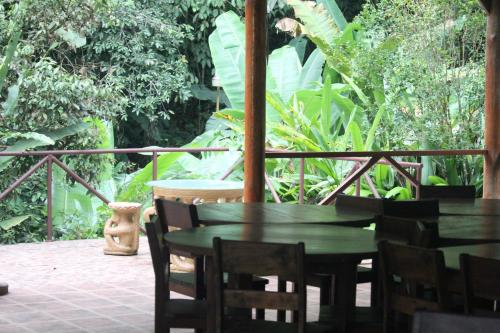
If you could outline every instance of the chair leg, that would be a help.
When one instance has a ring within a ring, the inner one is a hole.
[[[322,284],[320,288],[320,297],[319,302],[320,300],[320,305],[330,305],[332,304],[331,300],[332,292],[332,281],[331,279],[327,282]]]
[[[277,310],[277,321],[284,322],[286,321],[286,311],[284,310]],[[286,280],[281,280],[278,276],[278,292],[286,292]]]

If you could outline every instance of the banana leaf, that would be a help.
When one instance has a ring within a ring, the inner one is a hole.
[[[325,58],[323,54],[319,49],[315,49],[310,55],[303,67],[300,74],[299,83],[299,89],[314,89],[320,83],[321,79],[321,75],[325,61]]]
[[[9,218],[5,220],[0,221],[0,228],[6,231],[22,223],[27,220],[32,216],[30,215],[23,215],[25,216],[20,216]]]
[[[347,24],[347,20],[338,6],[335,0],[317,0],[317,4],[322,4],[327,10],[328,12],[335,22],[337,26],[340,30],[344,30]]]
[[[40,134],[51,139],[54,142],[68,136],[73,135],[82,131],[88,128],[88,124],[82,121],[82,122],[67,127],[52,131],[44,130],[39,131]],[[16,141],[13,145],[7,147],[3,152],[16,152],[23,151],[34,148],[42,146],[47,146],[48,142],[39,138],[30,138]],[[7,166],[7,163],[14,157],[10,156],[2,156],[0,159],[0,171],[4,170]]]
[[[268,69],[272,78],[273,78],[276,85],[274,92],[277,92],[283,101],[288,101],[299,86],[302,67],[295,48],[288,46],[283,47],[275,50],[270,54],[268,62]]]
[[[245,53],[245,48],[244,25],[236,13],[230,11],[218,16],[215,22],[216,28],[209,38],[209,45],[216,72],[220,79],[222,85],[232,108],[239,109],[244,109],[244,95],[245,67],[244,63]]]

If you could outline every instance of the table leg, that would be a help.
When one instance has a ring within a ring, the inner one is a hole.
[[[339,332],[347,332],[349,318],[353,315],[355,309],[356,295],[357,267],[357,263],[347,262],[349,263],[342,263],[336,264],[337,271],[334,277],[334,293],[333,297],[335,305],[339,315]]]
[[[210,255],[205,258],[205,271],[207,283],[206,284],[207,311],[207,333],[214,333],[216,330],[216,323],[215,318],[216,320],[215,290],[214,285],[215,287],[215,273],[213,263],[213,259]]]

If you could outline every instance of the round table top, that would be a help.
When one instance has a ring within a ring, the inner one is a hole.
[[[311,257],[327,257],[331,260],[346,261],[361,260],[375,257],[377,253],[377,246],[373,231],[357,228],[317,225],[267,225],[236,224],[232,225],[222,225],[197,228],[175,231],[165,234],[165,239],[168,244],[176,248],[198,255],[211,256],[213,252],[213,238],[218,237],[227,240],[263,242],[295,244],[304,241],[306,256]]]
[[[201,224],[208,225],[248,223],[264,224],[339,224],[362,227],[368,226],[374,221],[374,214],[358,211],[352,211],[339,209],[334,206],[302,205],[293,204],[263,203],[222,203],[218,204],[205,204],[197,206],[198,216]]]
[[[500,241],[500,216],[477,216],[447,215],[442,215],[432,221],[438,223],[439,237],[445,238],[479,240],[483,240]]]
[[[222,180],[214,180],[192,179],[177,179],[173,180],[163,180],[151,181],[145,184],[152,187],[168,189],[191,190],[243,190],[243,183],[239,182]]]
[[[500,199],[439,199],[439,208],[441,214],[458,215],[500,215]]]
[[[477,256],[493,259],[500,260],[500,243],[483,243],[485,244],[480,244],[460,246],[448,247],[438,249],[443,251],[446,267],[450,269],[459,270],[460,268],[459,258],[460,254],[464,253],[472,255]]]

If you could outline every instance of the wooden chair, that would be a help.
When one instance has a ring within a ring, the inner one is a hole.
[[[430,186],[420,185],[420,198],[423,199],[474,199],[476,196],[476,190],[475,186],[471,185],[463,186]]]
[[[338,209],[342,209],[356,211],[362,211],[372,213],[379,215],[383,213],[383,199],[378,198],[362,197],[341,194],[336,197],[335,205]]]
[[[384,333],[393,331],[393,314],[399,315],[403,314],[411,316],[418,310],[437,311],[447,311],[449,299],[445,283],[445,269],[443,253],[441,251],[397,244],[386,241],[382,241],[378,244],[380,259],[379,259],[383,285],[384,317]],[[419,291],[423,286],[434,288],[435,292],[435,299],[431,300],[424,298]],[[397,319],[395,323],[397,327]]]
[[[170,232],[170,229],[188,229],[200,227],[197,211],[195,205],[161,199],[156,199],[155,203],[159,221],[162,229],[165,233]],[[204,288],[204,276],[203,257],[194,257],[191,253],[175,250],[170,253],[176,255],[186,258],[191,258],[193,267],[192,271],[184,272],[171,272],[170,285],[170,290],[195,298],[200,299],[206,296]],[[256,290],[264,290],[269,281],[267,279],[256,277],[252,283],[252,287]],[[257,317],[264,318],[264,312],[259,309]]]
[[[305,255],[303,242],[296,245],[249,242],[227,241],[214,237],[214,262],[216,281],[216,329],[217,333],[228,332],[257,332],[261,333],[268,332],[325,332],[329,330],[306,322],[306,288],[304,266]],[[294,281],[296,285],[295,292],[276,292],[251,290],[242,285],[225,285],[223,279],[223,273],[239,276],[257,275],[286,277],[288,281]],[[252,320],[247,316],[239,314],[232,315],[231,309],[252,309],[254,308],[279,309],[299,312],[297,323],[290,323],[275,321]]]
[[[481,333],[498,332],[500,327],[500,319],[496,318],[489,318],[442,313],[426,312],[417,312],[414,316],[412,333]]]
[[[376,225],[376,231],[375,238],[382,240],[390,240],[401,244],[428,247],[431,243],[431,230],[427,229],[422,223],[416,220],[405,219],[378,215],[375,219]],[[383,313],[375,305],[380,296],[379,293],[379,285],[378,281],[381,277],[375,277],[372,283],[372,307],[368,308],[364,307],[356,307],[355,311],[349,323],[350,332],[369,332],[373,333],[382,331],[382,327]],[[334,305],[327,307],[321,307],[320,312],[320,322],[325,323],[335,324],[338,311]],[[374,263],[375,267],[374,271],[376,271],[377,264]]]
[[[193,328],[199,330],[205,330],[207,327],[207,310],[206,301],[197,299],[170,299],[169,279],[170,275],[170,264],[169,260],[170,256],[168,249],[163,240],[163,231],[158,221],[156,220],[152,222],[146,223],[146,229],[153,265],[155,276],[155,333],[169,332],[171,328]]]
[[[493,315],[500,316],[500,312],[493,312],[493,302],[489,302],[490,307],[486,309],[485,305],[489,303],[483,300],[496,301],[500,300],[500,261],[495,259],[478,257],[466,254],[460,254],[460,265],[464,283],[465,313],[469,314],[486,315]]]
[[[181,265],[185,272],[171,272],[170,281],[170,290],[174,291],[187,296],[199,299],[205,297],[203,270],[203,257],[194,257],[191,253],[175,250],[169,254],[185,258],[189,258],[189,260],[171,257],[175,262],[177,267]],[[197,211],[195,205],[189,205],[161,199],[156,199],[155,204],[159,223],[164,234],[172,231],[169,229],[191,229],[199,226]]]
[[[438,200],[432,199],[426,199],[424,200],[406,200],[402,201],[390,200],[383,200],[383,215],[387,215],[392,216],[406,218],[418,218],[438,216],[439,214],[439,204]]]
[[[375,218],[376,228],[375,238],[382,240],[387,240],[405,245],[409,245],[414,246],[428,248],[435,244],[438,238],[438,232],[437,228],[432,228],[428,227],[423,223],[417,220],[388,216],[380,216],[380,215]]]

